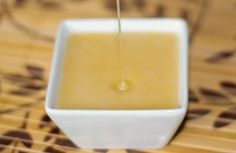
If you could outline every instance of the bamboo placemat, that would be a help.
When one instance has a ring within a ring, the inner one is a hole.
[[[236,153],[236,41],[236,0],[154,0],[122,0],[122,17],[178,17],[186,19],[189,25],[190,43],[190,65],[189,110],[185,120],[178,133],[166,148],[159,150],[155,149],[131,150],[126,149],[114,150],[99,150],[95,149],[87,150],[75,147],[51,121],[45,113],[44,109],[45,91],[47,84],[50,67],[54,37],[56,28],[61,20],[71,18],[110,17],[116,17],[116,7],[113,0],[7,0],[0,0],[0,7],[0,121],[0,152],[13,153],[38,153],[42,152],[59,153],[91,152],[110,153],[224,153]]]

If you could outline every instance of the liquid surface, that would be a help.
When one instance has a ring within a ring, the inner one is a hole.
[[[65,51],[64,61],[62,71],[61,81],[59,88],[56,104],[56,108],[73,109],[151,109],[174,108],[179,107],[178,100],[178,53],[177,38],[175,35],[162,33],[124,33],[122,48],[124,55],[123,54],[126,71],[126,75],[128,87],[123,93],[116,88],[120,81],[120,77],[121,71],[119,61],[117,57],[117,51],[119,48],[118,37],[116,33],[104,33],[102,34],[74,34],[69,36]],[[122,88],[126,88],[125,84]]]

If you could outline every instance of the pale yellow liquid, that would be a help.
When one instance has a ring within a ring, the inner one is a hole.
[[[178,51],[177,38],[174,34],[156,33],[123,33],[123,41],[122,45],[126,78],[130,86],[126,91],[122,92],[117,89],[117,86],[120,82],[121,70],[119,60],[117,57],[117,52],[119,44],[117,40],[117,33],[97,34],[93,34],[74,34],[69,36],[65,51],[63,67],[56,104],[56,108],[69,109],[139,109],[151,109],[174,108],[179,107],[178,98],[179,93],[178,74]]]

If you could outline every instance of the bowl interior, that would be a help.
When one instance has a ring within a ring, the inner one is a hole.
[[[60,76],[61,78],[62,63],[64,54],[64,50],[66,43],[67,37],[72,33],[100,32],[103,33],[115,32],[118,30],[117,19],[85,19],[83,20],[67,20],[61,23],[58,30],[54,52],[52,65],[47,94],[46,101],[46,109],[55,109],[54,105],[56,101],[57,90],[59,86]],[[177,35],[179,43],[179,98],[180,108],[187,108],[187,66],[188,65],[187,60],[187,38],[188,40],[187,33],[187,29],[186,25],[184,21],[180,19],[122,19],[122,32],[154,32],[173,33]]]

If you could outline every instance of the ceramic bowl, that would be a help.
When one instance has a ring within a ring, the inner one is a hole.
[[[187,87],[187,48],[188,50],[187,42],[188,36],[186,23],[180,19],[153,19],[122,19],[122,30],[125,32],[155,32],[172,33],[176,34],[178,38],[179,54],[179,107],[175,109],[164,109],[142,110],[80,110],[58,109],[54,107],[58,90],[58,85],[60,81],[61,73],[63,62],[64,50],[67,38],[71,33],[112,32],[117,31],[117,19],[95,19],[73,20],[64,20],[59,27],[57,35],[52,64],[46,100],[46,111],[50,117],[61,130],[77,145],[83,148],[147,148],[160,148],[166,145],[174,135],[181,123],[186,113],[188,100]]]

